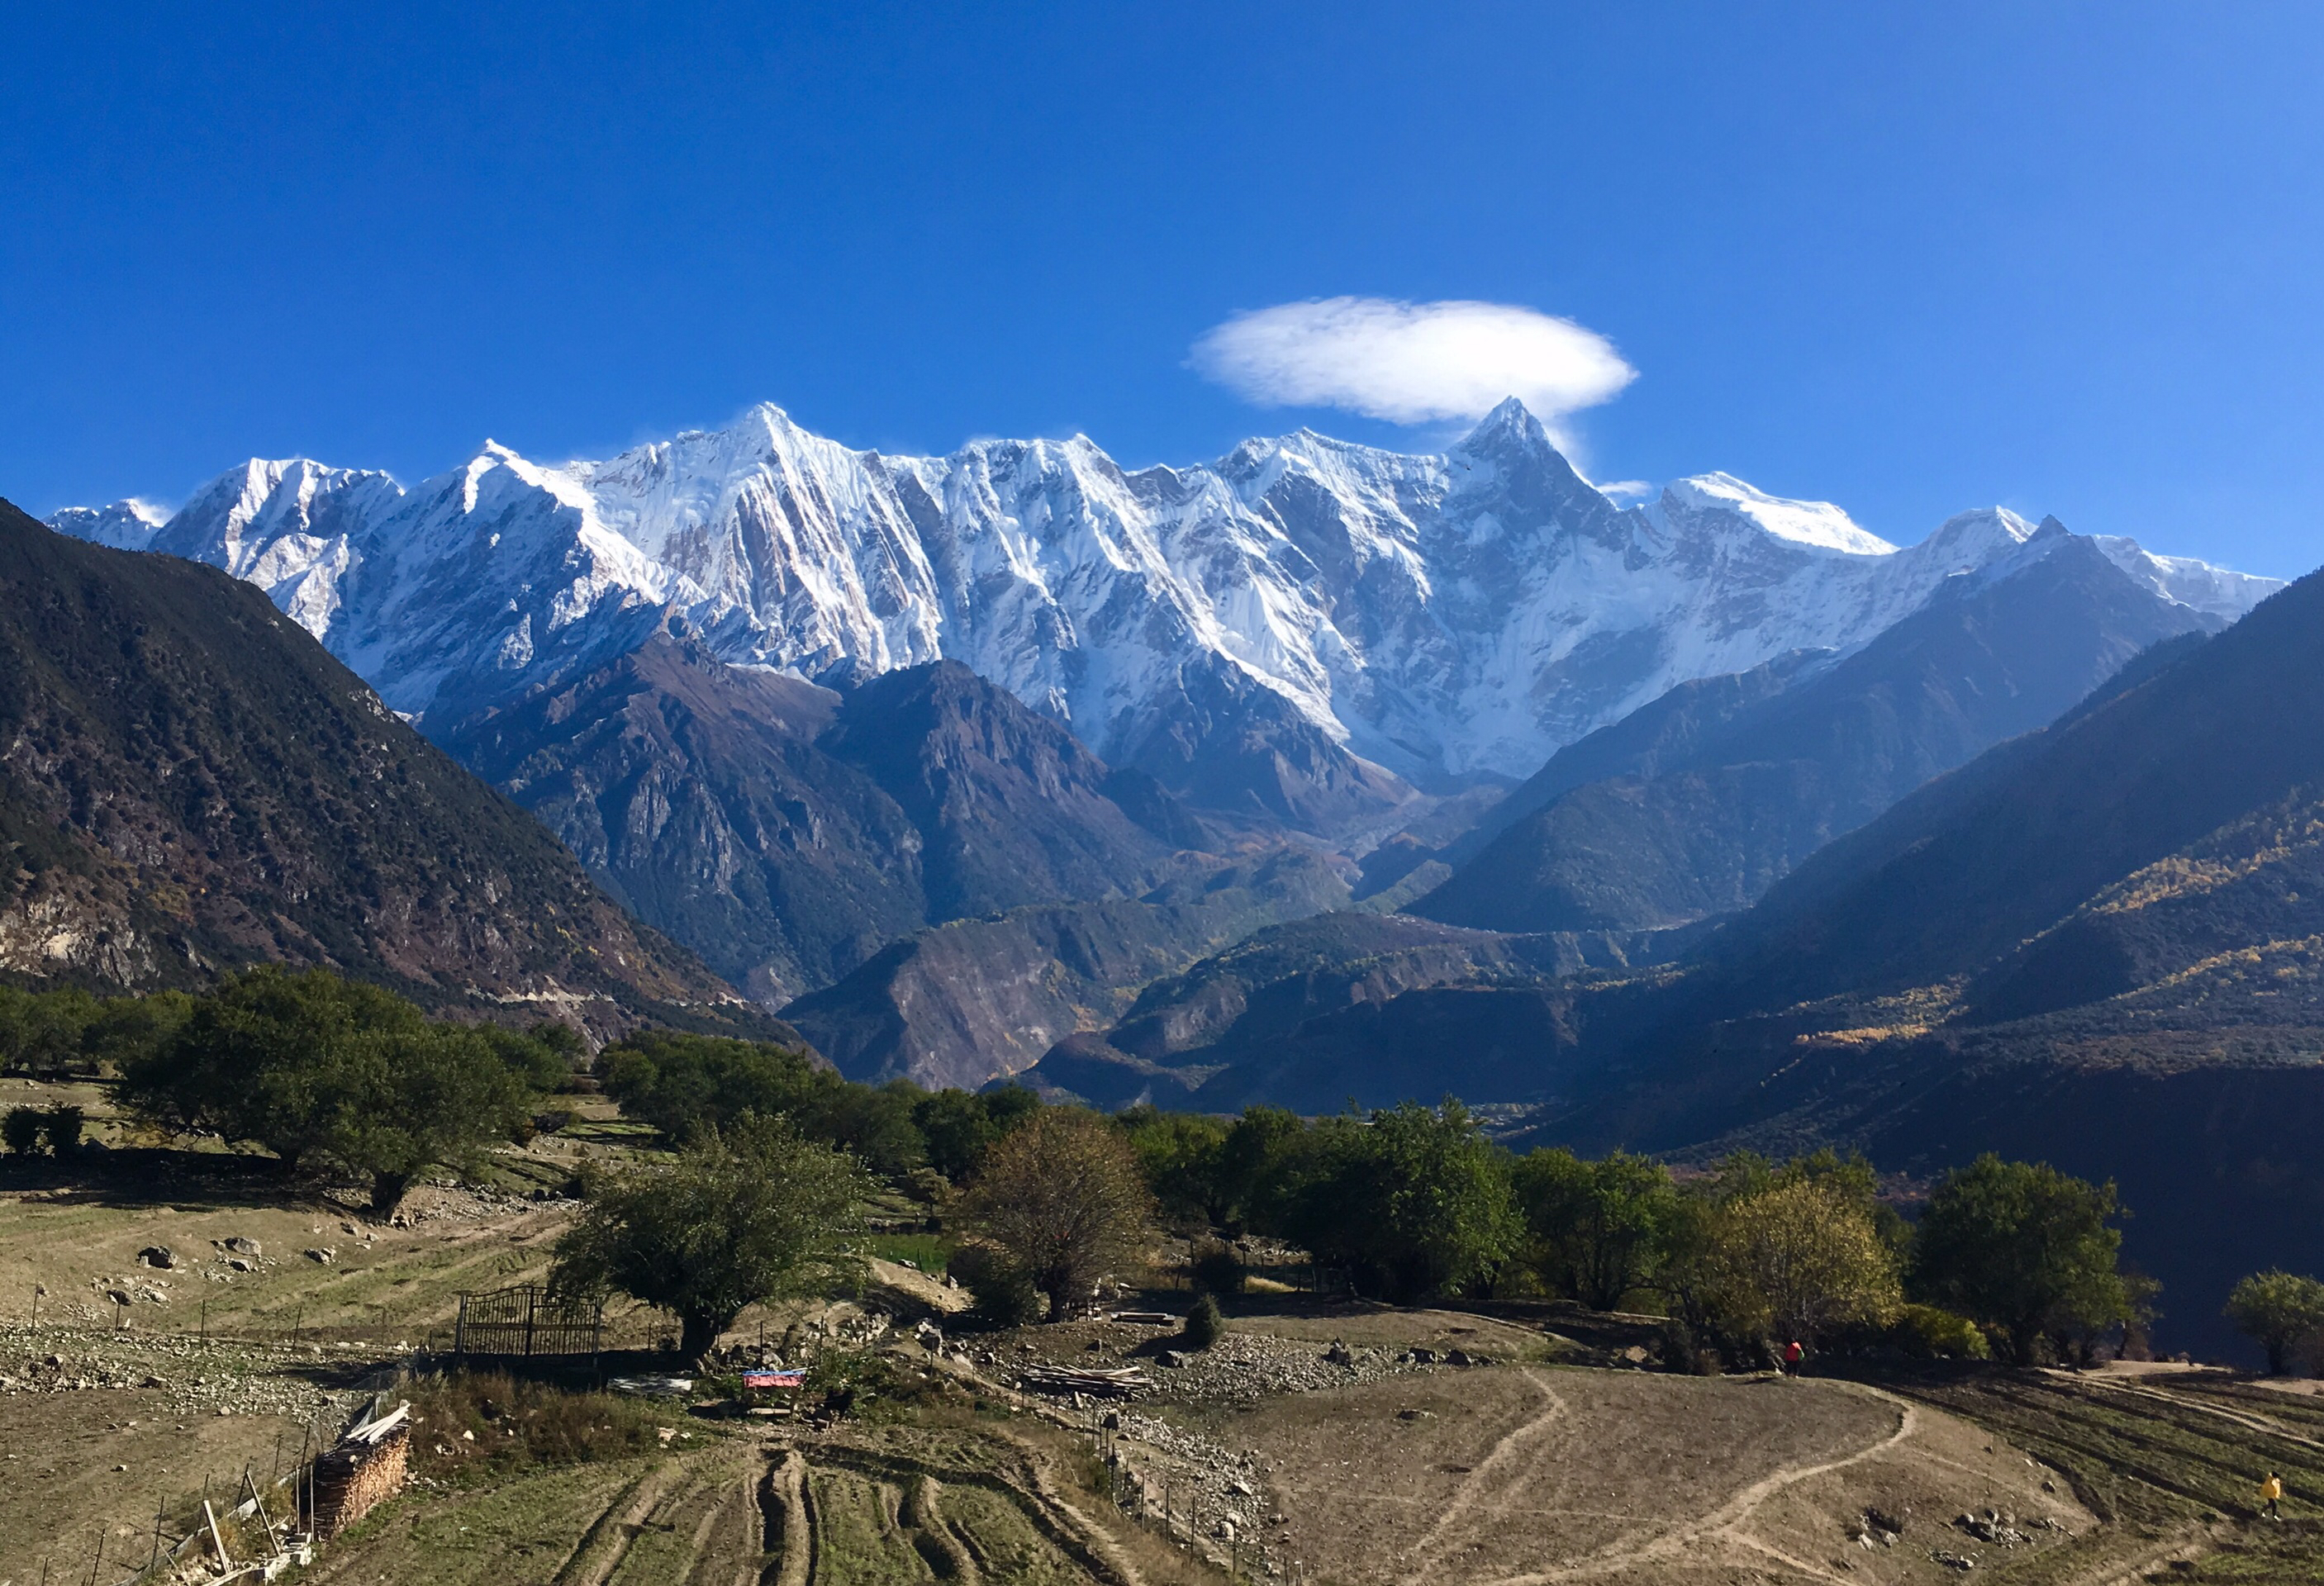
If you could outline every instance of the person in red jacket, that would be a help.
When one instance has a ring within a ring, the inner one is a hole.
[[[1782,1356],[1784,1375],[1796,1378],[1804,1354],[1803,1347],[1800,1342],[1794,1340],[1785,1346]]]

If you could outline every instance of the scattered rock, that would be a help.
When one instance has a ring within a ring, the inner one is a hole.
[[[234,1271],[245,1273],[256,1270],[254,1262],[236,1257],[229,1259],[226,1264]]]
[[[231,1236],[222,1241],[224,1249],[233,1254],[256,1258],[263,1253],[260,1241],[241,1236]]]
[[[159,1245],[144,1247],[138,1253],[138,1260],[146,1266],[161,1269],[170,1269],[176,1266],[176,1256],[169,1247]]]
[[[307,1249],[303,1253],[306,1258],[324,1265],[331,1265],[335,1259],[335,1249],[326,1247]]]
[[[1351,1367],[1354,1364],[1353,1355],[1342,1340],[1334,1339],[1323,1358],[1328,1364],[1342,1368]]]

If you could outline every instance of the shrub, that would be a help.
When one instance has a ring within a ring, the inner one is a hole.
[[[41,1131],[50,1151],[59,1157],[69,1157],[78,1150],[82,1143],[87,1118],[82,1108],[72,1103],[59,1103],[49,1108],[41,1117]]]
[[[1203,1294],[1231,1296],[1241,1293],[1248,1277],[1248,1267],[1239,1251],[1231,1244],[1210,1240],[1194,1247],[1189,1268],[1192,1287]]]
[[[1040,1320],[1044,1300],[1028,1276],[1004,1254],[990,1245],[964,1245],[951,1256],[948,1271],[968,1289],[973,1304],[962,1319],[970,1326],[995,1331],[1030,1323]]]
[[[1224,1332],[1224,1321],[1215,1298],[1207,1291],[1196,1295],[1185,1320],[1180,1336],[1181,1345],[1191,1350],[1206,1350],[1215,1343]]]
[[[1919,1358],[1978,1360],[1989,1359],[1990,1346],[1982,1331],[1971,1320],[1933,1305],[1908,1305],[1903,1307],[1889,1333],[1889,1342],[1903,1351]]]
[[[18,1155],[30,1155],[40,1149],[46,1118],[42,1110],[26,1106],[10,1108],[0,1119],[0,1142],[4,1142],[8,1150]]]
[[[411,1452],[414,1471],[436,1478],[464,1473],[501,1477],[536,1468],[642,1456],[659,1449],[658,1425],[668,1423],[668,1409],[642,1400],[602,1393],[573,1392],[499,1373],[461,1373],[420,1379],[411,1389],[414,1428]]]

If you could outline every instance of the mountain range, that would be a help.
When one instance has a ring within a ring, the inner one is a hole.
[[[885,456],[812,436],[772,406],[601,462],[541,466],[491,442],[462,466],[407,490],[380,473],[256,459],[217,478],[166,519],[137,502],[55,513],[51,525],[85,538],[204,561],[254,582],[426,732],[588,675],[676,618],[712,655],[829,683],[954,659],[1074,732],[1091,751],[1204,807],[1338,837],[1364,831],[1425,791],[1529,777],[1557,750],[1692,678],[1745,670],[1795,649],[1853,649],[1918,607],[1950,577],[2013,551],[2033,527],[2000,508],[1960,514],[1903,551],[1859,529],[1834,506],[1776,500],[1722,474],[1676,482],[1645,508],[1620,509],[1579,475],[1514,399],[1443,455],[1408,456],[1301,432],[1244,444],[1210,465],[1125,470],[1088,439],[975,442],[943,458]],[[2106,554],[2161,596],[2225,621],[2274,585],[2101,539]]]
[[[1327,976],[1359,1005],[1461,982],[1457,961],[1491,980],[1655,963],[1935,774],[2056,716],[2149,643],[2227,625],[2277,585],[1992,509],[1961,513],[1901,550],[1826,504],[1781,500],[1722,474],[1676,481],[1646,506],[1623,509],[1585,482],[1513,401],[1442,455],[1409,456],[1296,432],[1194,467],[1123,470],[1089,441],[981,441],[940,459],[855,451],[807,433],[772,407],[602,462],[541,466],[491,443],[459,469],[417,485],[301,460],[244,464],[166,515],[137,501],[53,514],[60,532],[207,563],[254,585],[430,738],[540,818],[613,897],[802,1029],[851,1074],[968,1084],[1026,1071],[1063,1040],[1114,1028],[1154,985],[1258,931],[1332,910],[1411,908],[1470,932],[1405,951],[1395,973]],[[1162,1056],[1234,1080],[1224,1053]],[[1480,929],[1541,940],[1490,946]]]

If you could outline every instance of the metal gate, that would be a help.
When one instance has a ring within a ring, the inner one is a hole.
[[[553,1296],[542,1286],[527,1285],[494,1291],[462,1293],[453,1347],[456,1354],[518,1356],[594,1354],[601,1348],[602,1304],[594,1300]]]

